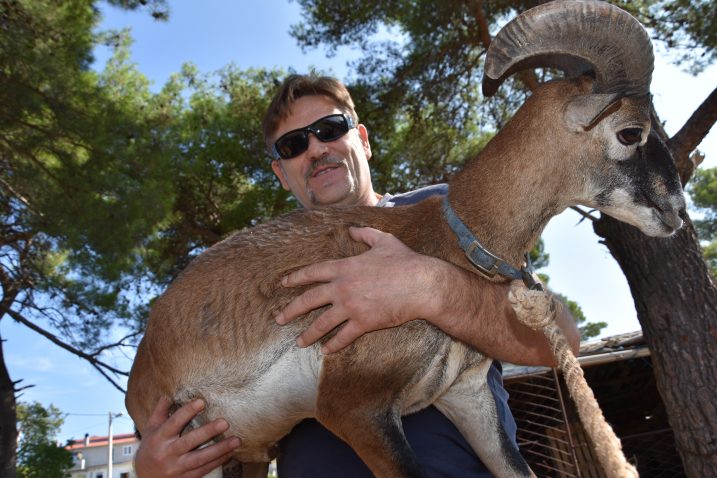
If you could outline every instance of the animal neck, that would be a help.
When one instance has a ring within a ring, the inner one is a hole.
[[[487,250],[517,267],[521,264],[525,253],[533,247],[549,220],[568,206],[561,201],[557,186],[552,188],[549,184],[560,184],[559,181],[542,181],[540,177],[528,175],[539,171],[534,164],[520,164],[519,158],[527,158],[531,156],[506,150],[490,143],[480,156],[469,162],[463,170],[455,176],[450,183],[448,199],[456,214]],[[550,174],[550,171],[541,171],[541,175]]]

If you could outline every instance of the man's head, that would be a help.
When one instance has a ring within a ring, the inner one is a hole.
[[[291,191],[305,208],[311,208],[332,205],[375,205],[377,199],[372,187],[368,163],[371,153],[367,130],[358,120],[351,97],[344,85],[334,78],[311,75],[291,75],[285,81],[273,100],[264,118],[263,129],[266,144],[273,157],[272,168],[284,188]]]

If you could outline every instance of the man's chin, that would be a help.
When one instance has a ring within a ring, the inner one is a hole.
[[[350,190],[349,191],[343,190],[345,191],[329,191],[317,193],[309,191],[309,196],[311,200],[311,207],[322,207],[346,205],[352,205],[356,203],[356,198],[353,197]]]

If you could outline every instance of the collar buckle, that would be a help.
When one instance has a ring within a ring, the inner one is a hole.
[[[499,271],[500,264],[503,260],[483,248],[477,240],[473,240],[464,251],[466,256],[473,265],[477,268],[480,273],[490,279],[494,277]]]

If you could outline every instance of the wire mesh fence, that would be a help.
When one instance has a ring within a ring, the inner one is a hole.
[[[560,392],[556,374],[551,371],[547,373],[532,376],[506,383],[506,388],[510,396],[509,405],[518,425],[517,439],[521,452],[537,476],[549,478],[558,477],[579,477],[572,439],[565,415],[565,406]]]

